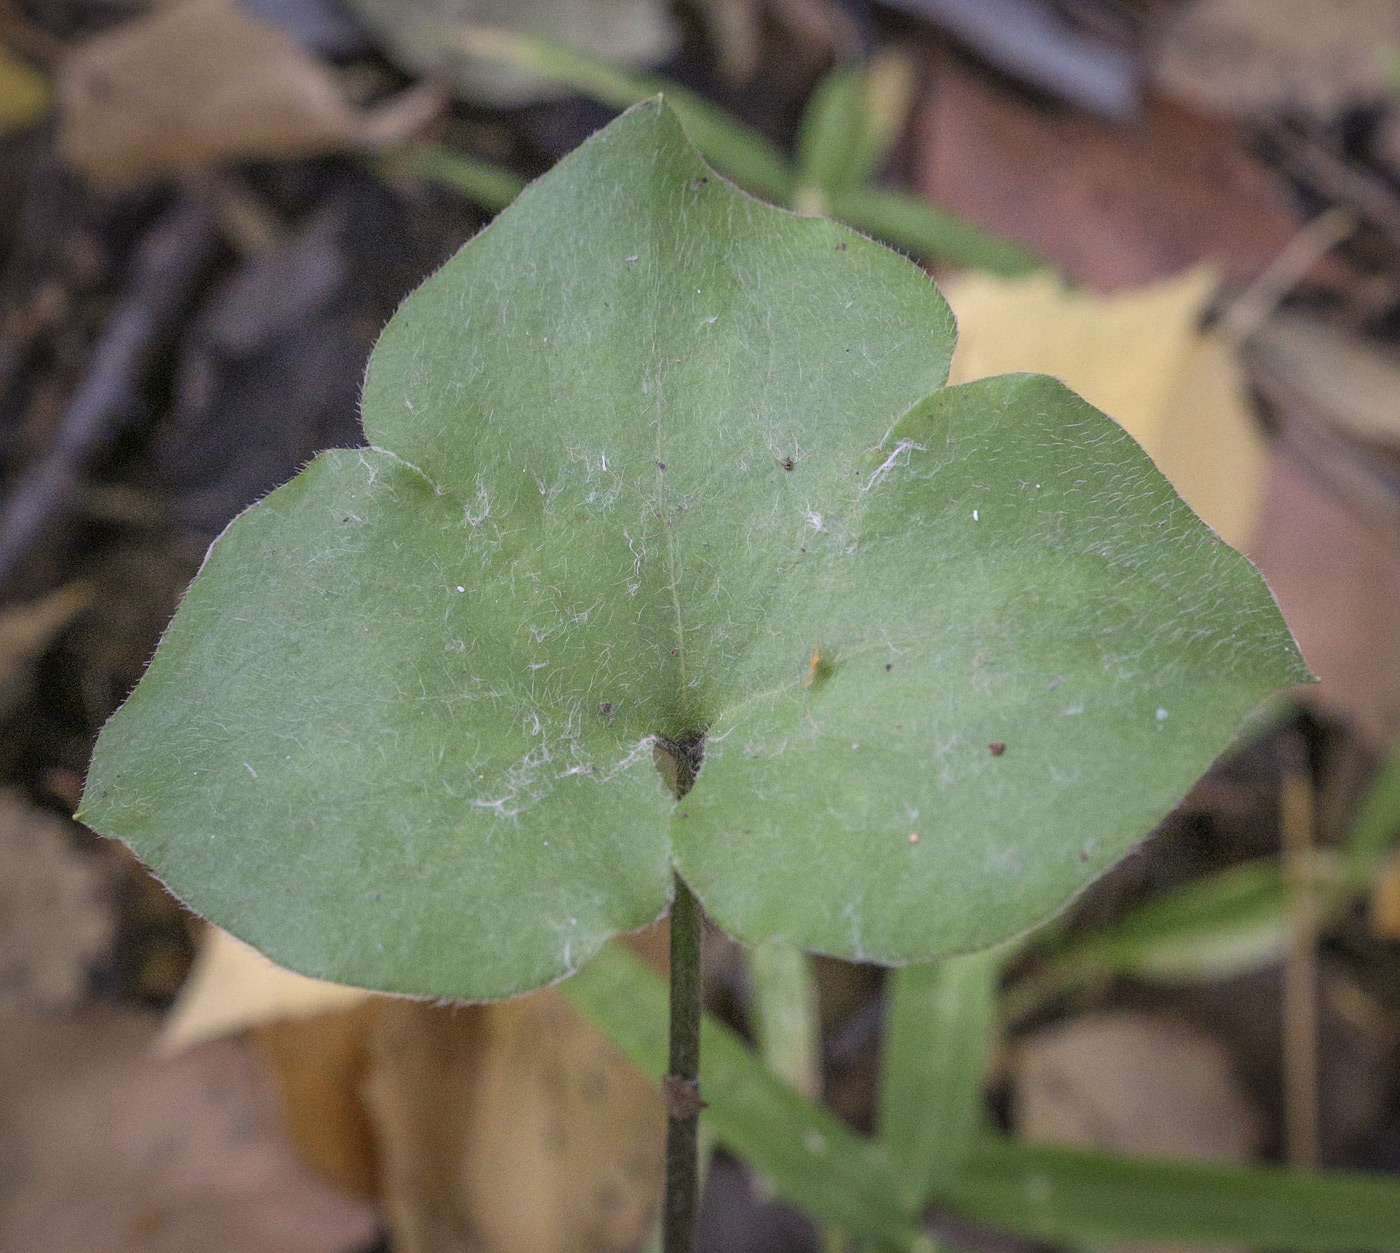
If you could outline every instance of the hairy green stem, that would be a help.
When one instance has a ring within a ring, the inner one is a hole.
[[[670,917],[670,1026],[669,1065],[664,1087],[667,1108],[666,1181],[663,1228],[665,1253],[691,1253],[698,1196],[698,1139],[700,1030],[702,1014],[701,981],[701,913],[697,900],[679,876],[675,876],[675,895]]]

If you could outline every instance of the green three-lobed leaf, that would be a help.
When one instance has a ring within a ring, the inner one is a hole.
[[[703,166],[663,104],[632,109],[546,175],[408,300],[375,348],[364,392],[365,450],[331,451],[239,519],[213,548],[142,682],[101,736],[84,803],[89,822],[129,842],[187,902],[289,966],[328,979],[420,994],[491,998],[539,985],[573,970],[611,936],[660,914],[678,870],[721,926],[746,941],[773,938],[853,958],[899,963],[977,947],[1033,924],[1116,859],[1173,805],[1263,694],[1304,674],[1290,638],[1257,572],[1198,521],[1118,426],[1048,378],[1019,375],[945,389],[955,327],[927,276],[892,252],[827,221],[798,218],[745,197]],[[657,767],[704,739],[695,787],[677,802]]]

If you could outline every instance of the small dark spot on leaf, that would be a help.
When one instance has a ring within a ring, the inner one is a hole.
[[[800,547],[800,552],[804,553],[807,551],[804,545]]]
[[[886,663],[884,668],[887,673],[892,671],[892,663]]]
[[[604,700],[599,704],[599,711],[602,716],[606,718],[611,718],[614,713],[614,706],[612,702]]]
[[[743,828],[743,834],[752,834],[752,829],[750,828]]]
[[[993,742],[988,744],[988,751],[994,756],[999,756],[1003,755],[1006,749],[1006,744],[1002,742]]]
[[[1089,862],[1089,852],[1085,849],[1081,849],[1078,855],[1080,862]]]
[[[679,656],[679,648],[672,648],[670,651],[672,656]]]
[[[792,471],[794,467],[794,460],[790,457],[783,457],[779,462],[780,466],[786,471]]]
[[[658,461],[656,464],[658,469],[662,471],[665,471],[667,467],[665,462]]]
[[[846,251],[848,246],[847,243],[843,241],[836,244],[836,250],[841,251]]]
[[[347,523],[349,522],[349,518],[347,517],[343,517],[342,520],[342,524]]]
[[[382,900],[382,893],[376,892],[373,899],[377,902]]]

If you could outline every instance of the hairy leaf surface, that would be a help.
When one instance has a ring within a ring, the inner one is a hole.
[[[101,736],[85,800],[87,821],[130,842],[185,901],[289,967],[336,981],[430,995],[493,998],[549,982],[665,908],[676,868],[727,930],[863,959],[899,962],[975,947],[1034,924],[1119,856],[1174,804],[1263,694],[1304,674],[1289,636],[1257,572],[1198,521],[1119,427],[1051,380],[1027,374],[944,388],[955,328],[928,277],[894,253],[828,221],[800,218],[747,198],[705,168],[662,103],[635,107],[540,179],[403,305],[374,351],[364,394],[367,449],[329,452],[238,520],[212,550],[143,681]],[[677,803],[658,768],[704,739],[695,787]]]

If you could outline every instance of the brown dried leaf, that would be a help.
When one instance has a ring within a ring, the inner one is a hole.
[[[354,1195],[372,1197],[379,1192],[379,1166],[374,1129],[361,1097],[370,1067],[369,1038],[385,998],[371,997],[351,1008],[332,1010],[309,1017],[288,1018],[254,1028],[252,1039],[278,1076],[289,1131],[304,1161],[323,1178]]]
[[[1179,1023],[1122,1011],[1074,1019],[1037,1032],[1017,1048],[1012,1057],[1014,1099],[1013,1118],[1018,1132],[1030,1139],[1144,1156],[1226,1162],[1248,1161],[1260,1143],[1260,1119],[1235,1080],[1227,1053],[1217,1042]]]
[[[1350,106],[1383,100],[1391,91],[1383,51],[1400,52],[1400,7],[1391,0],[1197,0],[1172,11],[1161,29],[1154,58],[1156,82],[1166,91],[1204,110],[1237,117],[1303,109],[1327,117]]]
[[[1245,149],[1238,127],[1202,118],[1161,102],[1150,102],[1140,119],[1126,126],[1033,105],[959,68],[941,65],[919,123],[922,150],[919,187],[932,201],[993,232],[1013,238],[1081,284],[1103,291],[1140,285],[1208,260],[1230,281],[1246,281],[1258,274],[1294,235],[1300,223],[1280,180]]]
[[[426,122],[441,106],[441,96],[433,89],[413,90],[373,109],[357,109],[348,103],[327,68],[307,55],[278,27],[246,15],[230,0],[180,0],[95,37],[66,60],[59,75],[60,147],[66,158],[96,184],[119,187],[228,161],[299,157],[401,141]]]
[[[50,813],[32,806],[14,792],[0,792],[0,1005],[51,1010],[74,1006],[86,992],[90,968],[109,950],[114,935],[115,923],[106,877],[97,859],[80,853],[69,836],[69,823]]]
[[[1269,584],[1309,666],[1321,681],[1303,694],[1329,715],[1344,720],[1380,753],[1400,731],[1400,653],[1393,644],[1400,635],[1400,538],[1337,490],[1319,470],[1309,466],[1297,452],[1285,447],[1270,454],[1259,524],[1251,553]]]
[[[278,1124],[275,1093],[268,1077],[245,1047],[223,1041],[165,1059],[149,1048],[157,1026],[145,1016],[107,1012],[62,1019],[0,1015],[0,1112],[7,1163],[23,1163],[23,1170],[8,1170],[0,1199],[0,1248],[37,1253],[305,1253],[354,1253],[373,1240],[376,1225],[370,1206],[341,1197],[299,1165]]]
[[[1400,729],[1400,661],[1392,644],[1400,627],[1400,507],[1394,487],[1400,464],[1400,423],[1395,400],[1400,383],[1400,360],[1392,353],[1313,318],[1287,313],[1275,315],[1251,340],[1247,352],[1253,380],[1270,407],[1277,437],[1255,554],[1320,684],[1305,694],[1329,714],[1346,720],[1378,751],[1384,751]]]

